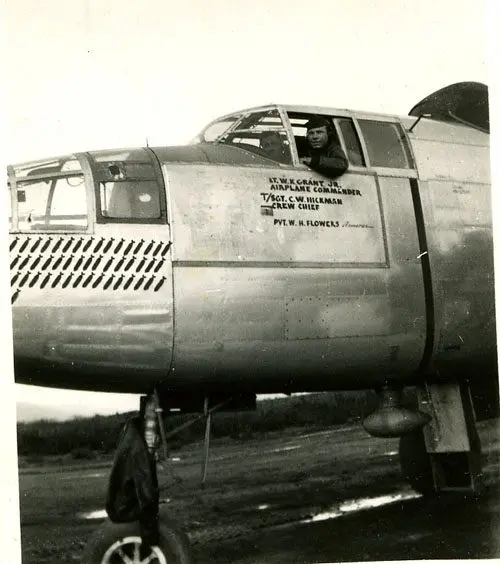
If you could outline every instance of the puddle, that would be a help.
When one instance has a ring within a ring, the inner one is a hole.
[[[342,512],[336,511],[331,511],[329,512],[325,512],[317,514],[310,518],[300,521],[300,523],[307,523],[323,521],[336,518],[342,516],[343,514]]]
[[[422,497],[417,493],[411,492],[405,494],[401,493],[371,498],[363,498],[347,502],[341,505],[339,508],[343,513],[347,513],[378,507],[392,503],[405,500]]]
[[[420,498],[422,495],[412,492],[406,493],[396,493],[388,495],[369,498],[361,498],[353,500],[349,500],[336,505],[328,510],[316,514],[309,518],[281,525],[281,527],[291,526],[298,523],[303,524],[328,520],[338,518],[349,513],[357,512],[411,499]],[[105,510],[97,510],[90,512],[82,513],[78,515],[79,518],[87,520],[94,520],[107,518],[107,514]],[[261,504],[257,506],[257,510],[263,511],[270,508],[272,504]],[[165,501],[169,502],[170,498]]]
[[[106,510],[102,509],[104,510],[98,510],[90,512],[84,513],[77,515],[81,518],[88,520],[98,519],[102,519],[107,518],[107,514]]]
[[[316,514],[309,518],[299,521],[301,523],[308,523],[338,518],[346,514],[365,510],[375,508],[405,500],[420,498],[420,494],[412,492],[407,493],[398,493],[370,498],[363,498],[347,501],[333,507],[330,510]]]

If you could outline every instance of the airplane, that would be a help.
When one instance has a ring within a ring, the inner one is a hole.
[[[406,117],[320,107],[271,104],[234,112],[212,121],[187,145],[91,151],[8,166],[11,279],[15,382],[73,389],[144,394],[142,414],[155,431],[146,438],[151,451],[157,448],[157,434],[164,435],[160,415],[175,408],[203,413],[207,420],[215,409],[254,409],[256,394],[374,389],[379,393],[380,406],[362,422],[372,436],[399,436],[402,473],[416,490],[426,495],[451,491],[476,492],[482,489],[479,441],[475,422],[499,415],[489,152],[488,88],[481,83],[463,82],[444,87],[415,105]],[[301,162],[308,153],[306,123],[314,116],[327,120],[333,141],[341,147],[349,162],[348,171],[335,178],[323,175]],[[110,524],[91,560],[99,563],[130,550],[126,561],[141,562],[138,531]],[[175,562],[189,562],[182,538],[166,532],[155,555],[160,561],[168,552]],[[417,405],[403,405],[401,393],[408,387],[416,389]]]

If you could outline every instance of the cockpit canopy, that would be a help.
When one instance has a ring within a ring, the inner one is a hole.
[[[395,118],[358,119],[346,111],[337,111],[334,115],[325,113],[320,108],[314,108],[283,106],[269,106],[250,109],[224,116],[210,123],[191,143],[202,143],[219,144],[237,147],[286,166],[298,166],[301,158],[309,154],[306,138],[306,123],[314,114],[323,116],[332,123],[333,142],[341,146],[348,158],[350,167],[363,167],[370,166],[409,169],[413,167],[411,155],[401,123]]]

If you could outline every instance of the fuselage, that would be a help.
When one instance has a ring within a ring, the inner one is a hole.
[[[488,134],[463,125],[423,119],[410,131],[415,119],[318,108],[272,106],[239,112],[210,124],[194,145],[90,152],[8,167],[12,208],[10,236],[15,368],[16,381],[49,386],[125,392],[148,392],[155,385],[174,390],[242,390],[256,393],[375,388],[386,382],[415,383],[431,373],[443,378],[480,378],[496,371],[496,350]],[[310,113],[331,117],[338,140],[350,162],[348,172],[336,179],[325,178],[298,161],[305,151],[303,124]],[[284,145],[283,159],[268,158],[259,145],[259,135],[268,128],[279,132]]]

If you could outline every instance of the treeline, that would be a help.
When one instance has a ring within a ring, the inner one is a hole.
[[[321,393],[258,401],[256,411],[227,413],[223,412],[215,414],[212,418],[212,436],[216,438],[229,437],[239,440],[244,440],[257,434],[283,430],[292,427],[307,427],[313,430],[360,419],[375,408],[377,401],[374,392],[337,392],[333,393]],[[75,458],[91,458],[99,454],[108,454],[114,451],[120,430],[125,421],[137,413],[136,412],[106,416],[95,416],[87,418],[76,418],[62,422],[44,420],[33,422],[17,423],[18,453],[22,456],[38,456],[71,454]],[[168,442],[171,448],[179,448],[186,444],[202,439],[204,435],[204,421],[200,420],[188,428],[184,429]],[[171,415],[164,420],[167,432],[196,416],[196,414]]]

